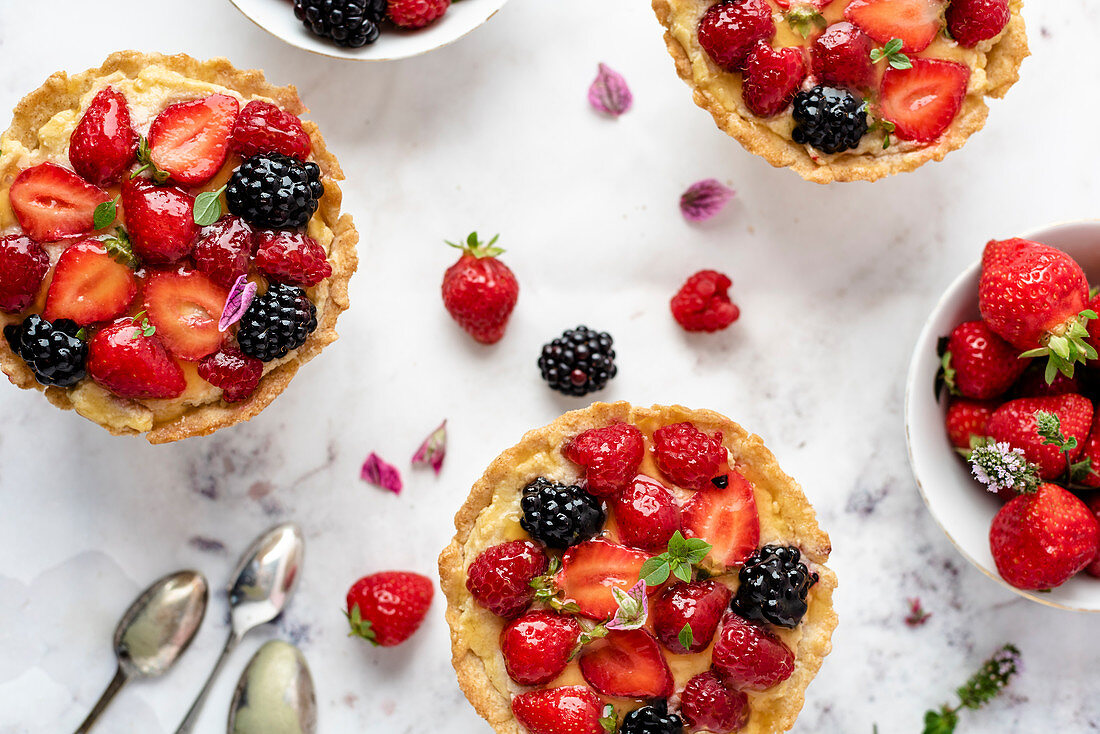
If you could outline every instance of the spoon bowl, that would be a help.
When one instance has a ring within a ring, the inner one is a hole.
[[[309,668],[300,650],[291,644],[278,640],[271,640],[263,645],[248,664],[238,683],[231,704],[227,732],[231,734],[269,734],[276,731],[288,734],[317,734],[317,712],[315,690]]]

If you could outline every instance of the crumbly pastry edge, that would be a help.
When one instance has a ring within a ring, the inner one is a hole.
[[[752,467],[777,493],[780,515],[792,525],[805,557],[812,562],[821,579],[814,587],[809,611],[803,621],[803,634],[795,652],[796,664],[792,676],[767,693],[771,705],[765,716],[754,712],[741,734],[777,734],[790,730],[803,706],[805,691],[831,649],[831,637],[838,621],[831,599],[838,582],[834,573],[825,566],[831,551],[829,536],[817,525],[815,512],[798,484],[781,470],[774,455],[765,447],[763,440],[717,412],[674,406],[635,407],[626,402],[600,403],[564,414],[548,425],[525,434],[519,442],[496,458],[477,481],[455,518],[456,535],[439,558],[440,583],[447,601],[446,618],[450,629],[453,665],[462,691],[478,713],[500,734],[522,734],[526,730],[512,717],[510,692],[497,689],[486,674],[485,664],[462,635],[459,622],[464,606],[474,602],[466,588],[466,569],[473,558],[466,558],[465,547],[481,513],[491,506],[497,488],[511,475],[514,467],[532,453],[556,450],[565,441],[588,429],[615,423],[657,418],[664,425],[688,420],[705,433],[722,432],[723,443],[736,463]]]
[[[778,134],[759,121],[742,117],[737,111],[726,108],[715,98],[696,84],[688,51],[671,33],[672,11],[670,0],[652,0],[652,7],[665,30],[664,39],[678,74],[693,89],[693,102],[711,114],[720,129],[737,140],[746,150],[763,158],[773,166],[790,168],[807,181],[824,184],[833,182],[872,181],[894,174],[913,170],[930,161],[940,161],[950,152],[962,147],[971,135],[983,127],[989,110],[985,97],[1002,98],[1018,79],[1020,66],[1029,53],[1025,24],[1020,12],[1024,0],[1011,0],[1011,18],[1000,38],[987,53],[986,70],[988,88],[984,95],[968,94],[956,119],[936,144],[914,150],[878,156],[853,156],[823,164],[815,163],[804,147]]]
[[[153,444],[167,443],[189,437],[206,435],[256,416],[287,387],[299,368],[337,338],[336,323],[340,314],[348,308],[348,281],[357,268],[357,232],[350,214],[341,214],[342,191],[336,182],[344,178],[339,162],[328,149],[316,124],[307,120],[302,124],[312,140],[313,158],[324,173],[325,193],[316,212],[333,234],[328,257],[334,271],[328,281],[328,291],[320,311],[318,327],[290,359],[265,374],[249,399],[235,403],[216,402],[190,407],[173,420],[156,425],[144,435]],[[294,86],[276,86],[267,82],[262,71],[236,69],[225,57],[201,61],[184,54],[169,55],[131,51],[111,53],[101,67],[70,76],[64,71],[53,73],[40,88],[26,95],[14,109],[12,124],[4,135],[32,148],[37,145],[37,131],[61,110],[77,108],[83,95],[101,78],[120,71],[129,76],[137,75],[145,67],[154,63],[193,79],[216,84],[235,90],[243,96],[259,96],[272,99],[286,111],[299,116],[307,111]],[[42,386],[19,357],[15,355],[6,341],[0,338],[0,368],[17,387],[41,390],[52,404],[67,411],[75,408],[65,388]],[[99,424],[115,435],[138,435],[138,431]]]

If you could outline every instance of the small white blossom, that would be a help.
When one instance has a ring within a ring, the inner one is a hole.
[[[996,442],[974,448],[969,457],[974,477],[990,491],[996,493],[1007,489],[1023,490],[1034,487],[1037,482],[1035,468],[1027,460],[1022,449],[1011,447],[1007,442]]]

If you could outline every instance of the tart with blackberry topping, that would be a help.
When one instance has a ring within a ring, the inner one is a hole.
[[[571,412],[530,433],[491,464],[456,517],[457,536],[440,557],[442,587],[447,597],[454,667],[461,687],[475,708],[500,734],[679,734],[684,731],[762,734],[789,730],[803,705],[805,690],[830,650],[836,619],[831,600],[837,579],[826,566],[831,547],[800,487],[784,473],[760,440],[718,413],[675,407],[636,408],[622,401]]]
[[[349,215],[340,214],[342,172],[315,125],[298,117],[306,111],[294,88],[272,86],[259,71],[236,70],[223,58],[202,62],[186,56],[122,52],[111,55],[101,67],[73,76],[58,72],[16,106],[13,123],[0,141],[0,319],[6,339],[0,344],[0,367],[18,387],[40,389],[55,406],[74,410],[115,434],[143,434],[154,444],[205,434],[255,416],[285,389],[298,368],[336,338],[335,320],[347,307],[347,283],[356,266],[357,235]]]
[[[711,113],[718,127],[776,167],[788,167],[813,182],[871,180],[916,168],[962,146],[984,124],[988,111],[986,99],[1003,97],[1018,78],[1019,66],[1029,53],[1020,0],[684,0],[653,0],[653,8],[666,29],[665,40],[680,76],[694,89],[694,102]]]

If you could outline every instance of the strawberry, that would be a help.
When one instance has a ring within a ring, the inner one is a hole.
[[[311,140],[298,117],[283,110],[273,103],[257,100],[250,102],[242,109],[233,126],[230,141],[230,148],[242,157],[247,158],[257,154],[275,152],[303,161],[309,157],[312,149]]]
[[[1015,385],[1011,395],[1015,397],[1049,397],[1074,393],[1078,394],[1082,393],[1082,385],[1077,373],[1072,377],[1067,377],[1060,372],[1055,375],[1053,381],[1049,383],[1046,381],[1043,368],[1036,366],[1025,371]]]
[[[1068,452],[1068,461],[1075,462],[1081,455],[1093,418],[1093,406],[1089,400],[1079,395],[1072,394],[1043,398],[1022,398],[1006,402],[994,411],[987,424],[987,434],[997,441],[1003,441],[1015,448],[1023,449],[1026,460],[1037,465],[1041,479],[1053,479],[1067,471],[1067,458],[1058,446],[1046,444],[1039,434],[1035,414],[1040,411],[1051,413],[1057,416],[1062,433],[1069,439],[1075,439],[1078,446]]]
[[[993,519],[989,537],[992,555],[998,570],[1004,580],[1016,588],[1028,590],[1045,590],[1059,586],[1091,563],[1100,549],[1100,522],[1086,504],[1064,488],[1048,483],[1039,486],[1037,491],[1020,495],[1005,504]]]
[[[44,277],[50,266],[50,257],[41,245],[25,235],[11,234],[0,238],[0,309],[8,313],[17,313],[25,309],[35,300]]]
[[[972,436],[983,437],[988,434],[987,427],[989,419],[998,405],[993,401],[980,401],[963,398],[959,398],[951,401],[948,406],[945,422],[949,439],[954,447],[962,449],[969,449]]]
[[[1091,324],[1087,324],[1090,334],[1086,340],[1087,344],[1100,353],[1100,321],[1096,321]],[[1090,298],[1087,308],[1096,313],[1100,314],[1100,291],[1096,295]],[[1100,367],[1100,359],[1088,359],[1088,365],[1092,367]]]
[[[768,689],[787,679],[794,670],[794,654],[777,636],[762,627],[750,623],[732,612],[728,612],[723,619],[712,653],[712,662],[715,671],[726,684],[738,690],[761,691]]]
[[[608,426],[590,429],[582,433],[564,446],[563,455],[571,461],[585,468],[586,490],[596,497],[609,497],[616,494],[629,484],[634,477],[644,457],[645,443],[642,433],[636,426],[626,423],[617,423]]]
[[[940,0],[853,0],[845,9],[844,16],[880,44],[885,44],[895,38],[903,41],[902,51],[909,53],[921,52],[930,45],[942,28],[942,20],[945,3]]]
[[[587,682],[597,691],[609,696],[635,698],[665,698],[672,694],[674,681],[669,667],[662,654],[657,640],[643,629],[609,631],[605,637],[589,644],[581,654],[579,661],[580,671]]]
[[[200,377],[212,385],[222,390],[222,399],[228,403],[239,402],[251,396],[258,385],[263,373],[263,363],[258,359],[243,354],[237,347],[223,344],[218,351],[201,359],[198,364],[197,371]]]
[[[534,600],[535,590],[530,583],[546,572],[550,562],[541,547],[531,541],[517,540],[493,546],[481,553],[468,568],[466,587],[476,601],[493,613],[504,618],[512,618],[522,613]]]
[[[408,639],[423,624],[435,590],[432,581],[423,575],[401,571],[387,571],[366,576],[358,580],[347,592],[347,616],[351,629],[351,634],[367,640],[376,646],[389,647],[398,645]]]
[[[983,41],[989,40],[1000,34],[1007,24],[1011,16],[1008,0],[952,0],[947,8],[946,17],[947,28],[953,39],[962,47],[972,47]]]
[[[205,183],[214,177],[224,164],[229,151],[229,139],[240,109],[237,99],[223,94],[213,94],[206,98],[169,105],[155,118],[150,127],[148,138],[151,162],[176,182],[190,186],[197,186]]]
[[[638,475],[622,493],[611,502],[621,542],[629,546],[654,553],[660,553],[667,547],[669,539],[680,527],[679,509],[671,493],[658,481],[643,475]]]
[[[966,66],[955,62],[914,56],[911,60],[912,68],[906,69],[888,68],[883,75],[879,91],[879,115],[895,125],[894,134],[898,139],[922,142],[932,142],[939,138],[955,119],[965,98],[971,70]]]
[[[132,126],[129,108],[125,97],[112,87],[107,86],[95,95],[70,137],[69,158],[74,170],[90,183],[102,187],[116,184],[136,158],[139,138]]]
[[[221,345],[222,333],[219,329],[219,321],[229,294],[228,290],[217,285],[200,272],[182,268],[170,271],[150,271],[144,285],[144,307],[162,342],[171,353],[184,360],[196,361],[217,351]]]
[[[125,223],[136,255],[148,264],[159,265],[174,263],[190,252],[198,232],[193,215],[194,197],[175,186],[157,186],[146,178],[124,179],[121,194],[121,201],[125,216]]]
[[[721,442],[722,438],[720,432],[710,437],[687,421],[658,428],[654,433],[656,462],[659,469],[676,485],[686,489],[698,490],[711,486],[712,480],[718,476],[727,459],[727,452]]]
[[[701,580],[688,583],[676,583],[663,590],[654,600],[651,606],[651,613],[656,637],[672,652],[678,654],[698,653],[708,647],[729,604],[732,595],[728,587],[711,580]]]
[[[1094,415],[1088,438],[1084,441],[1081,453],[1077,461],[1089,460],[1089,471],[1079,477],[1075,477],[1076,482],[1088,488],[1100,488],[1100,411],[1094,411]]]
[[[739,308],[731,302],[728,292],[733,283],[726,275],[712,270],[704,270],[696,273],[690,277],[673,297],[670,303],[671,312],[679,325],[689,332],[714,332],[724,329],[737,320],[741,314]]]
[[[749,110],[759,117],[771,117],[777,115],[789,106],[807,74],[806,66],[801,49],[790,47],[775,49],[768,42],[759,41],[750,52],[746,60],[742,86],[742,97]]]
[[[821,10],[831,4],[834,0],[811,0],[808,2],[800,2],[800,0],[775,0],[776,4],[783,10],[788,10],[793,6],[800,6],[804,5],[809,6],[817,10]]]
[[[991,242],[986,246],[1012,255],[984,258],[979,284],[979,307],[983,318],[992,331],[1029,356],[1048,357],[1047,379],[1052,380],[1054,368],[1072,377],[1075,363],[1097,357],[1096,350],[1087,344],[1087,321],[1097,315],[1087,310],[1089,299],[1088,282],[1080,266],[1063,252],[1040,243],[1023,241],[1006,248]]]
[[[814,40],[811,51],[813,73],[820,83],[863,89],[870,88],[875,80],[875,74],[870,55],[874,45],[872,39],[852,23],[844,21],[831,24],[820,36]]]
[[[1031,241],[1019,238],[1012,238],[1005,240],[989,240],[983,250],[980,269],[984,270],[988,268],[1001,267],[1009,263],[1017,257],[1020,253],[1025,251],[1035,243]]]
[[[460,259],[446,270],[442,285],[442,296],[445,307],[455,321],[476,340],[485,344],[493,344],[501,339],[518,298],[519,288],[517,280],[511,270],[497,258],[505,251],[495,246],[498,237],[493,237],[487,244],[479,241],[476,232],[469,235],[465,245],[446,243],[463,251]]]
[[[592,690],[584,686],[567,686],[556,688],[530,691],[514,696],[511,706],[515,719],[532,734],[607,734],[608,729],[601,722],[606,705]]]
[[[1097,554],[1087,567],[1085,568],[1085,572],[1094,577],[1100,578],[1100,549]],[[1092,496],[1087,500],[1086,504],[1095,517],[1100,521],[1100,496]]]
[[[193,247],[192,256],[197,270],[204,273],[215,283],[230,289],[239,277],[247,273],[253,249],[254,233],[247,221],[234,215],[225,215],[212,225],[202,228]]]
[[[945,378],[952,391],[973,399],[984,400],[998,397],[1005,393],[1026,369],[1029,361],[1019,358],[1017,350],[990,330],[983,321],[968,321],[957,326],[950,335],[944,360]]]
[[[752,484],[738,472],[730,471],[728,477],[728,485],[724,488],[697,492],[683,507],[681,517],[685,536],[703,539],[712,546],[709,558],[728,568],[742,565],[757,547],[760,535],[760,524]]]
[[[750,52],[759,41],[770,41],[776,33],[771,6],[764,0],[727,0],[711,5],[700,20],[697,32],[698,42],[714,63],[725,71],[734,72],[742,69]]]
[[[110,196],[103,190],[89,183],[73,172],[55,164],[46,162],[23,170],[15,177],[8,192],[12,209],[23,231],[35,241],[44,243],[92,233],[94,226],[94,213],[97,206],[110,200]]]
[[[649,557],[647,553],[601,539],[584,542],[568,549],[562,559],[562,568],[557,577],[556,584],[562,591],[566,601],[576,604],[581,615],[598,620],[605,620],[613,616],[619,607],[611,591],[615,586],[626,592],[638,582],[641,568]]]
[[[715,734],[731,734],[741,729],[747,724],[750,713],[747,695],[743,692],[728,688],[711,669],[690,678],[681,695],[681,715],[691,731],[703,731]]]
[[[98,240],[85,240],[67,247],[59,257],[48,291],[44,315],[47,320],[54,321],[60,318],[70,319],[82,325],[114,319],[126,312],[138,291],[138,281],[131,268],[115,260]]]
[[[332,267],[328,261],[325,249],[313,238],[301,232],[281,230],[277,231],[261,230],[255,233],[256,250],[255,263],[257,268],[272,280],[294,286],[312,287],[332,275]]]
[[[402,28],[413,29],[425,27],[444,15],[450,6],[452,0],[389,0],[387,6],[387,15],[394,24]]]
[[[501,632],[500,646],[508,675],[518,684],[528,686],[544,685],[557,677],[564,671],[577,647],[582,631],[581,626],[574,618],[547,611],[533,611],[509,623]]]
[[[151,327],[136,323],[132,318],[127,317],[118,320],[98,331],[88,344],[87,371],[94,381],[114,394],[124,398],[139,399],[173,399],[179,397],[186,388],[186,379],[181,368],[169,355]]]

